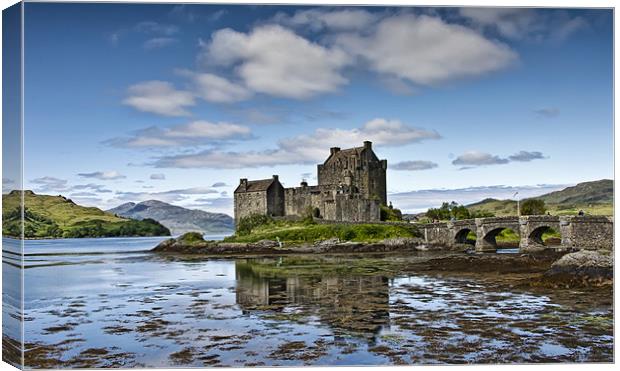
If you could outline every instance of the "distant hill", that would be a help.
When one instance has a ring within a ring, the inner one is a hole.
[[[24,191],[24,237],[29,238],[69,238],[94,237],[145,236],[169,236],[170,232],[166,227],[151,219],[140,221],[118,217],[94,207],[86,207],[75,204],[72,200],[59,196],[38,195],[31,191]],[[21,192],[13,191],[2,196],[3,208],[3,236],[19,237],[21,233]]]
[[[564,189],[539,196],[533,198],[543,200],[551,214],[560,215],[576,214],[580,210],[584,210],[586,213],[596,215],[613,215],[613,180],[604,179],[599,181],[584,182]],[[512,200],[499,200],[490,198],[466,206],[471,211],[480,212],[485,211],[490,212],[498,216],[516,215],[516,201]]]
[[[189,209],[155,200],[149,200],[137,204],[132,202],[126,203],[112,209],[108,210],[108,212],[124,217],[140,220],[147,218],[156,220],[171,230],[173,235],[182,234],[188,232],[199,232],[207,234],[226,234],[234,232],[234,222],[233,218],[226,214],[220,213],[213,213],[200,210]]]
[[[596,181],[580,183],[574,186],[566,188],[564,190],[552,192],[538,197],[536,198],[544,200],[548,204],[554,204],[566,206],[571,206],[593,204],[604,204],[613,203],[613,180],[604,179]]]

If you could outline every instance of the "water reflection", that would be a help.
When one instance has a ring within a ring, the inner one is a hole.
[[[343,266],[338,260],[316,259],[305,259],[285,257],[277,259],[245,259],[236,261],[236,296],[237,302],[245,313],[264,310],[280,312],[293,309],[316,314],[322,323],[326,323],[338,332],[351,333],[372,338],[384,328],[389,326],[389,278],[382,275],[339,275],[329,272]]]

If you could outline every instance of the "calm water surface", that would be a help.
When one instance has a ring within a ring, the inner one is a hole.
[[[162,256],[148,252],[162,238],[117,238],[32,241],[26,241],[25,298],[25,319],[26,365],[30,367],[128,367],[304,365],[370,365],[434,363],[611,362],[613,349],[612,298],[598,293],[575,290],[527,290],[511,288],[517,277],[487,275],[467,276],[415,272],[407,266],[425,256],[355,256],[216,259]],[[3,259],[5,272],[18,269],[12,266],[11,244],[5,240]],[[4,327],[5,335],[17,337],[16,328]]]

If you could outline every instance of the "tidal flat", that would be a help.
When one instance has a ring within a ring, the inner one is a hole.
[[[26,368],[262,366],[508,363],[613,362],[613,301],[611,288],[554,289],[526,285],[538,272],[489,270],[462,272],[442,270],[424,263],[441,259],[441,252],[315,256],[291,255],[286,256],[222,258],[149,253],[161,238],[120,238],[41,241],[26,241],[24,337]],[[11,328],[5,327],[3,345],[6,350],[15,342]],[[3,259],[5,274],[17,271],[6,252]]]

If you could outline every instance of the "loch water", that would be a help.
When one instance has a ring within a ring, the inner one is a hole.
[[[513,285],[525,276],[416,271],[411,264],[429,258],[423,253],[378,255],[298,256],[231,258],[161,255],[149,252],[162,238],[110,238],[25,241],[24,269],[19,268],[16,244],[3,239],[4,303],[15,303],[21,292],[11,286],[19,285],[23,274],[25,365],[32,368],[241,366],[366,365],[482,363],[613,362],[613,298],[589,290],[528,288]],[[3,346],[20,338],[22,329],[11,320],[20,316],[4,307]]]

